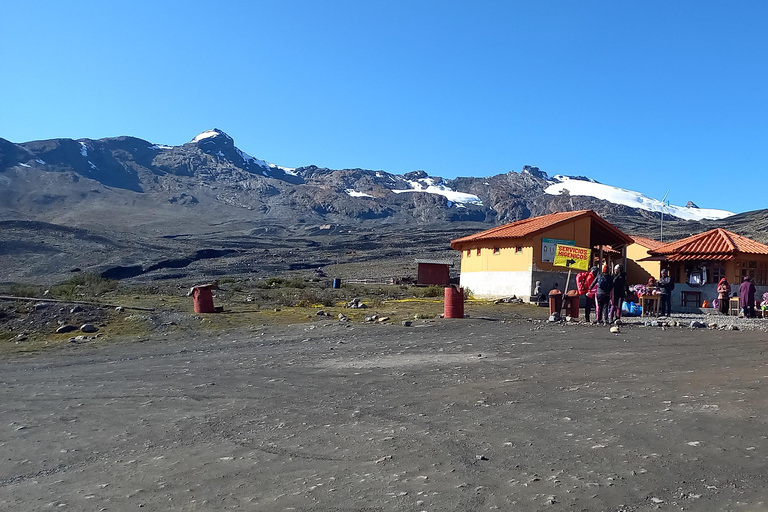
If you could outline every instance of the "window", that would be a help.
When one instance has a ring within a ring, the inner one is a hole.
[[[477,248],[476,253],[477,256],[480,256],[481,254],[481,249],[479,248]]]
[[[708,281],[712,284],[717,284],[722,278],[726,277],[725,268],[723,265],[713,265],[710,272]]]
[[[494,247],[493,250],[493,254],[500,254],[500,248],[498,247]]]
[[[523,247],[521,246],[517,246],[515,250],[516,255],[517,254],[521,254],[523,251]]]

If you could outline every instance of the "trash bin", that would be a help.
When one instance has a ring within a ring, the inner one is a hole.
[[[557,289],[554,289],[549,292],[549,312],[551,316],[556,313],[559,315],[562,308],[562,304],[563,296],[561,291]]]
[[[444,294],[444,318],[464,318],[464,295],[463,288],[458,288],[453,286],[445,287]]]
[[[566,295],[564,299],[565,300],[566,316],[576,319],[579,317],[579,296],[577,290],[569,290]]]
[[[218,286],[214,283],[193,286],[187,295],[193,297],[194,311],[197,313],[213,313],[217,311],[214,305],[212,294],[212,290],[218,289]]]

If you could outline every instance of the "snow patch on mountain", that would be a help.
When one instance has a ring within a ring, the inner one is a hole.
[[[345,191],[349,196],[354,197],[365,197],[372,198],[373,196],[369,194],[361,192],[358,192],[352,189],[346,189]]]
[[[237,152],[244,161],[255,164],[261,167],[268,168],[270,167],[267,162],[256,158],[248,154],[237,148],[236,149]]]
[[[199,134],[195,137],[192,139],[191,143],[196,143],[207,138],[215,137],[220,135],[221,133],[220,131],[216,130],[208,130]]]
[[[546,194],[559,195],[566,189],[571,196],[588,196],[618,204],[654,212],[662,212],[686,220],[717,220],[732,216],[733,212],[717,209],[695,208],[664,204],[660,200],[654,199],[637,192],[595,182],[558,176],[558,182],[552,184],[545,189]]]
[[[463,207],[467,204],[474,204],[482,207],[482,201],[478,196],[471,194],[454,191],[450,188],[442,184],[436,184],[432,178],[425,178],[414,181],[408,181],[412,188],[408,189],[391,190],[394,194],[420,192],[441,195],[445,197],[451,202]]]

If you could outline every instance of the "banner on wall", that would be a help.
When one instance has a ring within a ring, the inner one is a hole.
[[[584,248],[568,245],[557,244],[553,264],[554,265],[564,267],[571,269],[585,271],[589,269],[591,250],[587,248]]]
[[[558,239],[542,238],[542,256],[541,261],[543,262],[554,263],[554,259],[557,245],[564,245],[575,246],[575,240],[570,240]]]

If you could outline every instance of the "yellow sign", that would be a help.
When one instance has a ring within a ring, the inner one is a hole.
[[[556,266],[566,267],[572,269],[586,271],[589,269],[591,250],[586,248],[577,247],[568,245],[563,245],[557,244],[553,264]]]

